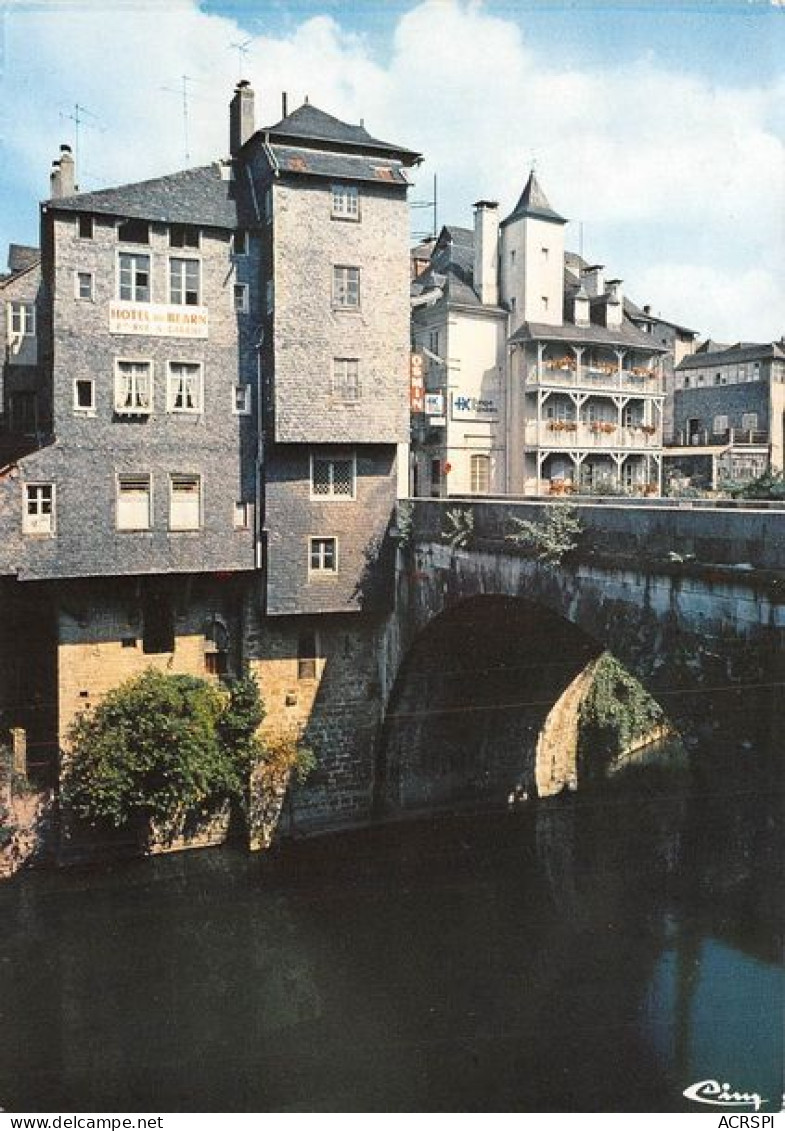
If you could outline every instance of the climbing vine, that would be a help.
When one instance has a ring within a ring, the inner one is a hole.
[[[635,678],[607,651],[600,658],[596,666],[592,685],[581,706],[579,724],[579,756],[589,778],[600,777],[614,760],[637,741],[667,723],[663,710]]]

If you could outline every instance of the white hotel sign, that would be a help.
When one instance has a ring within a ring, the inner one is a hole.
[[[141,335],[182,338],[208,338],[208,311],[206,307],[126,302],[111,302],[109,308],[109,331],[114,334]]]

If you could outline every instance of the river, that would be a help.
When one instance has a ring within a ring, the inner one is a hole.
[[[764,1113],[779,1110],[783,1086],[783,987],[778,965],[781,945],[778,882],[779,791],[750,772],[721,772],[714,788],[678,763],[642,760],[596,788],[502,813],[467,813],[285,843],[263,858],[229,847],[67,872],[24,873],[0,889],[0,1106],[9,1111],[314,1111],[611,1112],[708,1111],[682,1095],[685,1088],[708,1078],[762,1096]]]

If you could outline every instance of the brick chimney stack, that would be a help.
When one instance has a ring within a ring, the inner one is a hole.
[[[54,161],[50,177],[50,197],[56,199],[74,195],[77,190],[75,182],[75,162],[69,145],[63,143],[60,147],[60,158]]]
[[[230,104],[230,154],[234,157],[255,131],[254,91],[247,80],[239,80]]]

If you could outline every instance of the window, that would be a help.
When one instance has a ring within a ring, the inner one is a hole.
[[[115,386],[115,412],[119,414],[149,414],[152,410],[152,361],[118,361],[116,365]]]
[[[199,475],[183,475],[177,474],[171,476],[170,485],[170,499],[169,526],[171,530],[196,530],[201,526],[201,483]]]
[[[510,301],[510,308],[511,312],[515,313],[517,306],[517,300],[515,296],[511,296]]]
[[[248,529],[252,527],[254,514],[254,506],[253,502],[237,501],[234,503],[233,516],[233,524],[236,529]]]
[[[12,337],[35,336],[36,330],[35,307],[32,302],[18,302],[10,302],[9,320],[10,330]]]
[[[205,668],[206,674],[220,677],[226,675],[228,671],[228,654],[223,651],[206,651],[204,656]]]
[[[248,284],[242,283],[236,283],[233,287],[233,308],[236,313],[247,313],[249,309],[249,288]]]
[[[310,541],[310,573],[337,573],[337,540],[333,537],[312,537]]]
[[[274,280],[268,280],[266,284],[266,305],[267,313],[270,314],[274,311]]]
[[[119,254],[119,299],[123,301],[150,302],[150,256],[145,254],[138,254],[124,252]]]
[[[333,362],[333,393],[338,399],[349,402],[358,400],[360,395],[359,368],[359,359],[337,358]]]
[[[236,256],[246,256],[248,253],[248,232],[244,229],[240,229],[232,234],[232,253]]]
[[[151,529],[151,479],[149,474],[120,474],[117,480],[116,523],[117,530],[137,531]]]
[[[547,296],[542,296],[541,299],[542,307],[543,311],[547,311],[549,307],[549,300]]]
[[[355,495],[355,483],[356,473],[354,456],[336,458],[313,455],[311,459],[311,497],[315,497],[354,499]]]
[[[201,413],[203,409],[202,387],[202,363],[186,362],[169,362],[167,377],[167,411],[174,413]]]
[[[143,652],[149,654],[173,653],[175,648],[173,601],[167,592],[150,587],[143,592],[142,607],[143,633]]]
[[[317,675],[317,647],[316,634],[312,629],[299,633],[298,640],[297,663],[297,680],[314,680]]]
[[[472,455],[470,461],[470,490],[472,494],[488,494],[490,490],[490,457],[483,454]]]
[[[685,375],[684,378],[684,388],[686,389],[690,388],[691,384],[691,378],[689,375]]]
[[[758,427],[758,413],[743,413],[741,419],[741,426],[743,431],[757,431]]]
[[[266,223],[271,224],[273,219],[273,200],[272,189],[268,187],[264,196],[264,214]]]
[[[333,217],[355,220],[359,220],[359,191],[357,186],[341,185],[333,185],[331,192],[332,198],[331,213]]]
[[[432,459],[430,465],[431,490],[430,491],[431,497],[440,497],[441,492],[442,466],[440,459]]]
[[[725,433],[728,429],[728,415],[715,415],[713,422],[713,434],[718,435]]]
[[[48,535],[54,533],[54,495],[55,489],[53,484],[27,484],[25,488],[25,501],[23,515],[23,532],[29,534],[44,534]]]
[[[200,265],[199,260],[180,258],[171,258],[169,262],[170,280],[170,303],[176,305],[184,305],[199,306],[199,285]]]
[[[92,379],[75,379],[74,384],[74,399],[73,406],[75,411],[94,413],[95,409],[94,390],[94,383]]]
[[[75,297],[80,300],[89,301],[93,301],[93,274],[89,272],[75,272]]]
[[[360,272],[358,267],[334,266],[333,271],[333,306],[348,308],[360,308]]]
[[[149,225],[147,221],[135,219],[130,219],[120,223],[118,227],[118,240],[122,242],[141,244],[149,244]]]
[[[19,391],[9,395],[10,431],[28,435],[36,433],[38,429],[37,394],[31,391]]]
[[[726,383],[721,372],[717,372],[715,375],[714,384],[719,386]]]
[[[549,256],[549,250],[547,247],[543,246],[541,250],[542,259],[547,261]]]
[[[429,341],[428,348],[434,353],[438,355],[439,353],[439,330],[431,330],[429,333]]]
[[[198,249],[200,245],[200,232],[199,228],[191,225],[179,224],[174,224],[170,226],[169,235],[169,243],[171,247],[178,248],[189,248]]]
[[[251,411],[251,387],[248,383],[243,385],[237,385],[234,387],[233,402],[233,413],[239,415],[249,415]]]
[[[92,239],[94,232],[94,221],[92,215],[79,215],[77,222],[77,230],[78,238],[83,239]]]

